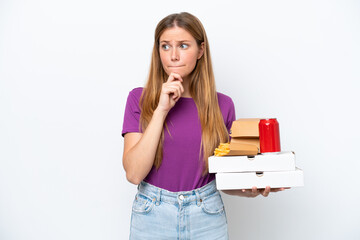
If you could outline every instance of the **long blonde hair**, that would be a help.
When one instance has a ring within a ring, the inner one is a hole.
[[[195,38],[199,47],[204,42],[204,54],[198,61],[190,77],[189,90],[192,97],[197,107],[202,130],[201,147],[199,157],[205,162],[203,174],[207,174],[208,164],[207,158],[212,155],[215,148],[222,142],[228,142],[228,134],[218,102],[212,65],[210,54],[209,45],[205,30],[198,18],[186,12],[176,14],[171,14],[160,21],[157,26],[155,32],[155,37],[149,74],[147,83],[141,97],[140,104],[141,111],[140,120],[140,125],[143,131],[146,129],[158,104],[163,83],[167,81],[168,76],[164,70],[161,61],[159,53],[159,41],[160,37],[165,30],[176,26],[185,29]],[[158,169],[161,165],[163,154],[164,128],[161,135],[154,162],[155,167]]]

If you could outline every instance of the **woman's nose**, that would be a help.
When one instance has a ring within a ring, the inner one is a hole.
[[[172,61],[176,61],[179,60],[179,54],[177,49],[175,48],[173,48],[172,51],[171,55],[171,59]]]

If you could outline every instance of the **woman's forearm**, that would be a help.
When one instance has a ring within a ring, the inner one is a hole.
[[[150,171],[153,165],[156,153],[160,138],[167,112],[156,109],[153,114],[152,118],[149,123],[149,124],[138,142],[124,154],[123,159],[123,163],[126,174],[127,179],[132,183],[137,185],[145,178]]]

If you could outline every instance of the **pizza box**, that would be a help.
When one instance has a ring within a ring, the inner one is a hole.
[[[280,152],[278,153],[264,154],[260,154],[253,156],[224,156],[220,157],[212,156],[208,158],[209,172],[211,173],[224,172],[222,173],[232,172],[271,171],[295,171],[295,152]]]
[[[243,189],[251,189],[254,185],[258,188],[264,188],[269,185],[272,188],[293,187],[297,187],[304,186],[304,180],[303,171],[297,167],[296,170],[291,171],[269,172],[254,172],[232,173],[216,173],[216,185],[218,190]]]

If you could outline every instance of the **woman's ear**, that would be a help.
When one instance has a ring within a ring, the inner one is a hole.
[[[204,51],[204,42],[202,42],[199,48],[198,59],[197,57],[198,61],[203,55]]]

